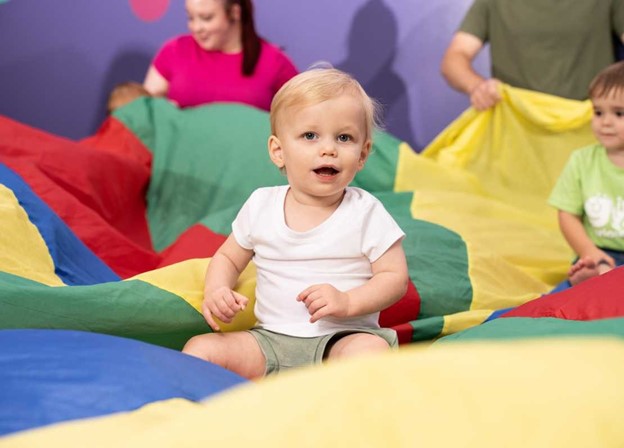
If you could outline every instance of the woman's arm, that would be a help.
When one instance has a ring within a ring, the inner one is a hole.
[[[169,84],[167,80],[163,77],[153,65],[150,65],[144,81],[143,85],[148,92],[153,96],[166,96],[168,92],[169,88]]]

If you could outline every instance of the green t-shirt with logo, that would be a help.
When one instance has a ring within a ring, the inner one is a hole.
[[[492,76],[512,86],[551,94],[566,98],[582,100],[587,98],[589,85],[594,76],[602,69],[615,61],[614,37],[619,38],[624,32],[624,0],[475,0],[460,26],[460,30],[471,34],[490,45],[490,56]]]
[[[558,180],[547,202],[558,209],[582,217],[583,224],[589,237],[598,247],[624,251],[624,169],[613,164],[607,156],[606,150],[600,143],[574,151],[571,155]]]

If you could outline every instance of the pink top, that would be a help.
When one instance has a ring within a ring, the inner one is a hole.
[[[284,83],[297,74],[297,68],[282,51],[272,44],[262,40],[260,56],[253,75],[245,78],[242,73],[242,52],[229,54],[217,51],[206,51],[199,46],[191,35],[183,35],[166,42],[153,60],[153,65],[169,83],[168,98],[174,101],[181,107],[187,107],[214,102],[235,102],[248,104],[268,111],[273,96]]]

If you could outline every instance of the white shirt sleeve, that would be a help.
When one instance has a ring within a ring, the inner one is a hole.
[[[245,249],[253,250],[252,228],[251,227],[253,212],[253,203],[256,198],[256,192],[253,192],[252,194],[243,205],[232,224],[232,233],[238,244]]]
[[[367,214],[369,214],[364,221],[364,225],[362,239],[362,246],[363,252],[369,259],[371,263],[375,262],[381,256],[397,241],[403,238],[405,234],[393,218],[387,211],[378,199],[372,197],[372,203]]]

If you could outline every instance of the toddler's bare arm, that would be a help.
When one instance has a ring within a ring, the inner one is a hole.
[[[343,318],[364,315],[380,311],[390,306],[403,297],[407,289],[408,273],[406,260],[401,241],[397,241],[378,259],[372,263],[372,278],[362,286],[343,292],[328,284],[313,285],[299,294],[297,300],[304,302],[311,316],[311,323],[327,316],[331,316]]]
[[[233,290],[238,278],[253,256],[253,251],[240,246],[231,234],[213,257],[209,264],[205,278],[204,297],[202,305],[202,312],[206,320],[212,329],[218,332],[220,328],[214,319],[214,316],[223,322],[229,323],[238,312],[245,308],[249,299]]]

